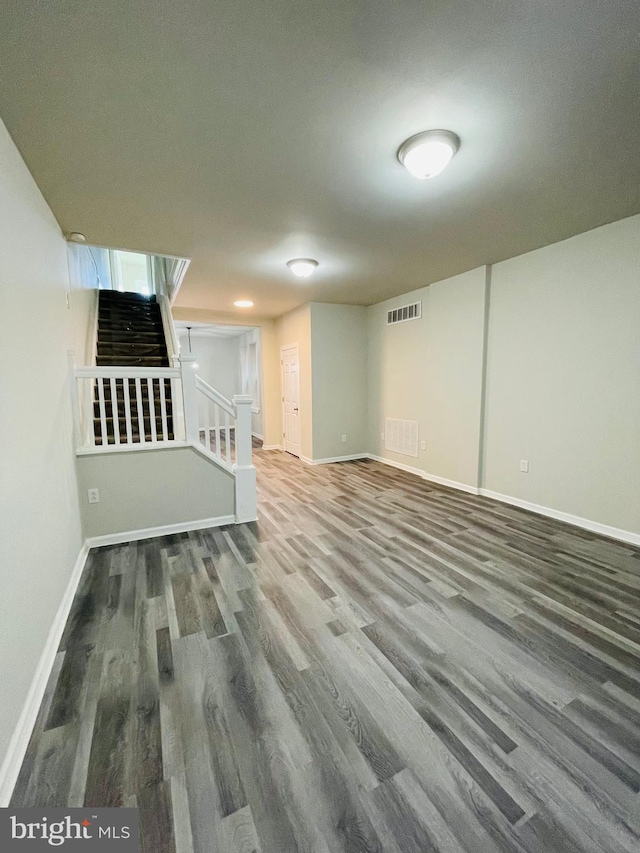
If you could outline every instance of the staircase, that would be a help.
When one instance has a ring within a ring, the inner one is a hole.
[[[169,363],[160,308],[154,296],[147,297],[134,293],[103,290],[99,293],[96,366],[101,367],[158,368],[168,367]],[[127,426],[123,415],[130,400],[136,400],[141,409],[139,418],[132,419],[130,426],[130,439],[134,444],[141,441],[139,424],[144,423],[144,441],[155,441],[157,436],[167,434],[166,439],[173,439],[173,423],[170,379],[115,379],[95,387],[93,399],[93,419],[95,444],[116,444],[114,424],[118,424],[119,440],[124,443],[127,439]],[[166,425],[162,422],[161,409],[166,412]],[[101,416],[101,395],[104,408],[104,420]],[[160,405],[164,397],[164,410]],[[106,429],[103,437],[103,425]]]

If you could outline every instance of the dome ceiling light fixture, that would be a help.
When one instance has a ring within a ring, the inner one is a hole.
[[[234,302],[234,306],[240,308],[248,308],[253,307],[254,303],[250,300],[242,299]]]
[[[318,261],[308,258],[299,258],[295,259],[292,259],[287,262],[287,265],[294,275],[298,277],[305,278],[309,277],[314,271],[318,265]]]
[[[397,153],[398,160],[409,172],[413,176],[419,179],[431,178],[443,171],[460,147],[460,138],[454,133],[447,130],[429,130],[414,135],[402,143]]]
[[[66,235],[66,239],[70,242],[79,243],[85,243],[86,239],[85,235],[80,232],[70,232]]]

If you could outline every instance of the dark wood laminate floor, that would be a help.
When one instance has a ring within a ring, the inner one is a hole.
[[[89,557],[13,799],[13,805],[137,805],[141,812],[143,850],[158,853],[327,853],[373,851],[388,853],[511,853],[620,853],[640,850],[640,551],[494,502],[439,487],[371,461],[310,468],[283,453],[258,452],[260,522],[95,550]]]

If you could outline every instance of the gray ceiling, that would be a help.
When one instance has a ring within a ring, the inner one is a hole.
[[[177,304],[231,311],[234,298],[253,298],[255,314],[276,315],[310,299],[368,304],[488,262],[498,261],[640,211],[640,2],[636,0],[441,0],[184,0],[51,0],[47,3],[3,0],[0,30],[0,113],[64,230],[84,231],[88,242],[193,258]],[[448,170],[429,182],[415,181],[394,159],[398,144],[415,132],[432,127],[453,129],[463,142]],[[293,279],[284,263],[294,256],[315,256],[321,265],[310,280]]]

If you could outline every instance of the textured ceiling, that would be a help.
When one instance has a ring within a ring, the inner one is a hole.
[[[64,230],[81,230],[91,243],[190,257],[192,261],[177,304],[232,312],[235,298],[253,298],[255,314],[273,316],[309,300],[368,304],[489,262],[498,261],[640,211],[640,3],[636,0],[495,0],[430,2],[426,0],[184,0],[51,0],[47,3],[3,0],[0,30],[0,113]],[[453,129],[463,142],[448,170],[429,182],[415,181],[394,159],[398,144],[415,132],[432,127]],[[315,256],[321,265],[309,281],[294,280],[284,263],[294,256]]]

